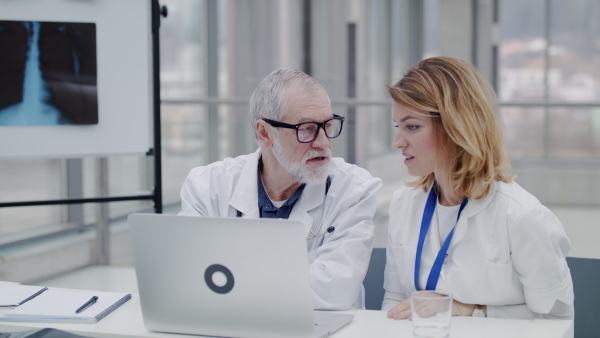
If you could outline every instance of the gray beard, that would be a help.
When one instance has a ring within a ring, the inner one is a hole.
[[[278,138],[275,137],[272,151],[276,159],[282,166],[293,178],[302,183],[311,184],[319,184],[325,182],[329,174],[330,161],[327,165],[313,169],[306,164],[306,160],[319,156],[323,156],[331,159],[331,150],[328,149],[320,151],[316,150],[312,150],[306,153],[300,162],[293,162],[285,153],[281,144]]]

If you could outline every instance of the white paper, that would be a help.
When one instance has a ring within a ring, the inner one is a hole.
[[[8,284],[10,285],[2,284],[0,287],[0,306],[4,306],[17,305],[21,302],[43,289],[45,287],[36,286],[22,285]]]
[[[124,293],[90,291],[80,292],[56,290],[48,290],[40,295],[0,317],[0,320],[9,321],[27,321],[50,322],[62,322],[93,323],[102,318],[98,318],[101,313],[110,308],[124,298],[131,295]],[[98,300],[92,305],[88,307],[80,313],[76,314],[76,310],[90,300],[93,296],[97,296]]]

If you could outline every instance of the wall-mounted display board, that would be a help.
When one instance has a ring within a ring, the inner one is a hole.
[[[145,0],[104,1],[94,0],[0,0],[0,145],[0,159],[41,157],[52,158],[68,158],[88,156],[104,156],[122,154],[145,154],[152,146],[153,97],[151,1]]]

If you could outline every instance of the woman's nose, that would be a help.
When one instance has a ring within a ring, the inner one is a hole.
[[[406,141],[402,134],[401,135],[400,131],[397,131],[395,135],[393,140],[392,145],[394,148],[401,149],[405,147],[406,143]]]

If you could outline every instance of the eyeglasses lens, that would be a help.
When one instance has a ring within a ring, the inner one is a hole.
[[[310,142],[314,140],[318,135],[320,124],[309,122],[307,123],[301,124],[297,130],[298,140],[301,142]],[[340,135],[341,127],[342,122],[338,119],[331,119],[325,123],[325,133],[328,138],[334,138]]]

